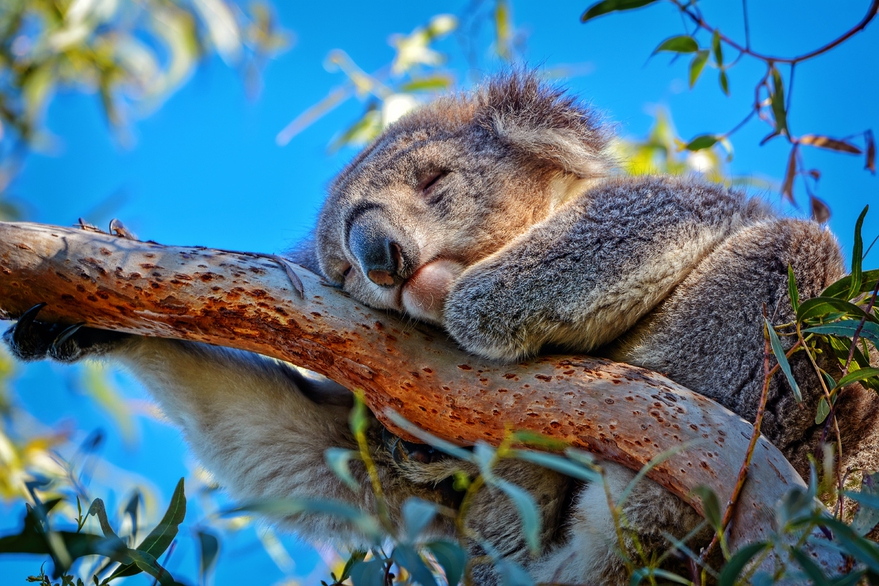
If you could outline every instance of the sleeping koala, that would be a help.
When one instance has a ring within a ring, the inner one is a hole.
[[[392,310],[443,328],[468,351],[490,359],[513,361],[550,349],[594,353],[655,370],[753,420],[762,383],[764,309],[774,324],[793,320],[787,293],[787,269],[793,267],[803,297],[814,296],[845,272],[834,236],[812,222],[779,218],[763,202],[690,178],[616,176],[607,150],[610,134],[591,111],[527,73],[498,77],[474,93],[443,98],[401,119],[356,157],[331,186],[313,238],[291,255],[292,260],[320,273],[366,305]],[[324,465],[325,448],[356,446],[346,424],[349,400],[333,382],[311,380],[285,364],[242,352],[178,341],[147,338],[36,321],[37,306],[6,333],[5,340],[19,358],[71,360],[99,354],[127,366],[146,385],[170,419],[180,425],[196,455],[237,498],[315,497],[340,499],[373,511],[371,491],[352,492]],[[472,554],[497,553],[522,564],[538,582],[628,584],[603,486],[583,483],[526,463],[503,461],[497,473],[530,491],[539,505],[543,524],[540,555],[532,557],[526,548],[513,504],[487,487],[477,495],[467,520],[480,539],[471,542]],[[464,463],[435,457],[386,435],[376,423],[370,445],[394,516],[411,495],[454,507],[461,501],[449,480]],[[813,423],[819,384],[807,360],[797,353],[791,363],[806,399],[801,409],[782,380],[773,379],[763,431],[803,473],[823,429]],[[635,536],[648,555],[670,549],[664,531],[680,538],[699,522],[691,508],[650,481],[644,481],[625,503],[624,549],[632,556]],[[837,407],[849,464],[875,469],[877,463],[854,456],[876,452],[871,434],[877,414],[875,394],[854,388],[841,395]],[[361,539],[343,522],[331,517],[303,514],[286,518],[299,532],[352,545]],[[610,494],[618,495],[634,474],[626,468],[605,464]],[[472,573],[476,584],[495,584],[498,577],[490,564],[479,564]],[[441,519],[432,530],[453,536],[452,523]],[[365,470],[355,468],[354,473],[367,486]]]

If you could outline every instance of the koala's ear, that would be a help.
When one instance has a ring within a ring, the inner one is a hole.
[[[477,94],[475,121],[523,155],[542,161],[581,178],[604,177],[614,165],[607,151],[611,133],[598,119],[597,115],[557,88],[541,83],[534,73],[513,73],[494,79]]]

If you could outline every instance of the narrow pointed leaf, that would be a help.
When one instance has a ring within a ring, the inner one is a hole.
[[[797,403],[803,402],[802,394],[796,381],[793,376],[784,350],[774,329],[767,319],[764,317],[765,326],[769,337],[772,350],[778,362],[780,367],[793,391]]]
[[[689,72],[689,83],[690,89],[692,89],[702,72],[707,61],[710,52],[707,50],[699,50],[691,62]]]
[[[871,171],[874,175],[876,171],[876,146],[874,136],[872,130],[867,130],[864,134],[866,146],[865,169]]]
[[[826,334],[851,338],[854,335],[861,323],[859,320],[842,320],[833,323],[807,328],[804,332],[811,333]],[[879,348],[879,326],[872,322],[868,321],[863,323],[858,335],[868,340]]]
[[[797,167],[797,145],[794,145],[790,152],[781,191],[783,197],[791,203],[795,205],[795,201],[793,193],[793,188]]]
[[[697,52],[699,48],[698,44],[694,38],[688,35],[680,35],[666,39],[655,48],[652,54],[653,56],[659,52],[690,53]]]
[[[216,563],[219,551],[219,540],[212,532],[201,530],[197,532],[200,553],[199,558],[199,575],[203,584],[208,583],[208,578]]]
[[[437,582],[434,576],[425,562],[415,548],[409,545],[401,544],[396,547],[391,556],[396,563],[407,570],[414,582],[423,586],[436,586]]]
[[[455,586],[459,583],[465,571],[467,560],[466,554],[457,543],[443,540],[431,541],[425,545],[426,549],[431,553],[445,573],[447,584]]]
[[[788,271],[788,286],[789,298],[791,302],[793,308],[796,313],[800,305],[799,302],[799,295],[794,272],[791,266],[789,264]]]
[[[693,139],[685,146],[686,150],[696,151],[712,147],[718,140],[718,136],[708,134],[698,136]]]
[[[355,459],[359,459],[359,454],[352,450],[341,448],[331,447],[324,451],[324,457],[327,464],[336,476],[340,479],[354,492],[360,492],[362,488],[361,484],[354,478],[351,472],[349,464],[350,460]]]
[[[826,297],[822,296],[809,299],[800,304],[797,314],[797,320],[801,322],[809,319],[818,318],[824,318],[831,314],[841,314],[858,320],[863,319],[874,322],[879,323],[879,318],[868,314],[858,306],[848,301],[841,299],[830,297]]]
[[[500,478],[495,477],[490,483],[503,491],[514,503],[519,514],[523,532],[527,543],[531,551],[535,553],[539,550],[540,520],[536,503],[530,493],[518,486]]]
[[[850,299],[852,297],[846,297],[852,289],[851,284],[852,281],[851,276],[847,276],[830,285],[821,293],[821,297],[829,297]],[[859,290],[855,292],[855,295],[872,291],[875,287],[877,280],[879,280],[879,269],[862,272],[862,281]]]
[[[786,105],[785,101],[783,81],[780,73],[774,65],[771,66],[772,90],[770,95],[772,112],[775,119],[776,132],[783,134],[788,134]]]
[[[854,234],[854,243],[852,251],[851,269],[851,280],[849,294],[849,298],[853,298],[857,293],[861,285],[863,274],[862,269],[863,251],[862,228],[865,217],[870,207],[866,205],[857,219]]]
[[[801,144],[852,154],[861,154],[862,150],[855,145],[846,141],[825,136],[807,134],[799,138],[798,142]]]
[[[745,567],[754,557],[761,553],[767,548],[768,544],[761,542],[755,542],[747,545],[743,547],[734,555],[730,559],[723,568],[719,578],[719,586],[734,586]]]
[[[180,523],[184,520],[186,509],[186,500],[184,492],[184,481],[182,477],[178,482],[172,495],[168,508],[160,522],[144,539],[135,549],[156,559],[164,553],[176,537]],[[120,567],[112,574],[111,578],[133,575],[143,570],[141,563]]]
[[[719,30],[715,29],[712,38],[712,51],[713,51],[716,63],[719,68],[723,69],[723,64],[722,41],[720,35]]]
[[[611,12],[629,10],[639,8],[656,2],[658,0],[604,0],[589,7],[581,16],[581,22],[585,22],[597,17]]]

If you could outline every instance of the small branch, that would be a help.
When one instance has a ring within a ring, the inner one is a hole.
[[[749,36],[746,32],[746,47],[740,44],[721,33],[718,33],[721,40],[738,51],[766,62],[795,64],[815,57],[831,50],[865,28],[873,19],[879,11],[879,0],[873,0],[867,12],[860,22],[851,29],[836,39],[812,51],[799,56],[787,58],[767,55],[759,53],[750,49]],[[677,0],[671,0],[681,12],[685,14],[699,27],[711,34],[715,33],[716,29],[712,27],[702,18],[701,13],[692,11],[689,6],[684,6]]]

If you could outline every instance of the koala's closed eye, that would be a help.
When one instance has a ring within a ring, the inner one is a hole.
[[[449,172],[445,170],[438,170],[425,174],[420,180],[417,186],[418,191],[420,191],[423,197],[429,198],[433,196],[437,187],[441,182],[441,181]]]

